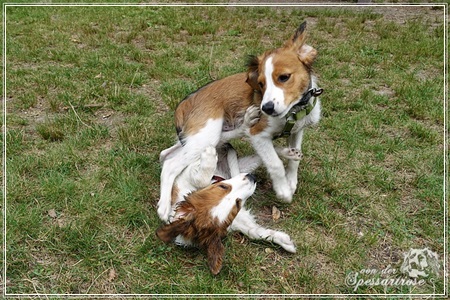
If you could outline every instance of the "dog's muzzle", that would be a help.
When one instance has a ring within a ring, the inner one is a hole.
[[[273,101],[270,101],[268,102],[261,107],[262,111],[268,115],[272,115],[273,114],[275,110],[274,108],[275,106]]]

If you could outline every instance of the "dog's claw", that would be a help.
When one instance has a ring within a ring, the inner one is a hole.
[[[296,247],[289,235],[288,235],[283,232],[277,232],[274,234],[273,241],[274,242],[282,247],[282,248],[291,253],[296,253]]]
[[[259,109],[259,107],[253,105],[249,107],[248,107],[245,113],[244,118],[244,126],[249,128],[253,126],[257,123],[259,122],[261,113]]]

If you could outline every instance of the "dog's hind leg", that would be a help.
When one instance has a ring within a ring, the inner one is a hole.
[[[188,166],[189,170],[185,170],[188,172],[190,180],[193,186],[197,189],[201,189],[207,186],[211,183],[211,179],[213,178],[217,163],[217,153],[215,147],[209,146],[203,151],[200,157],[200,160],[195,163]]]
[[[201,154],[207,147],[211,146],[215,148],[219,142],[221,135],[223,119],[209,119],[203,128],[193,135],[186,139],[184,146],[180,149],[172,153],[164,162],[161,173],[160,190],[160,198],[158,202],[158,207],[157,212],[161,220],[167,222],[171,211],[171,195],[174,182],[177,176],[191,163],[199,159]]]
[[[169,158],[164,161],[162,168],[160,180],[160,198],[157,205],[157,211],[158,215],[162,221],[167,222],[169,218],[171,210],[171,197],[172,189],[175,179],[189,164],[189,162],[186,158],[186,151],[182,148]]]
[[[289,236],[285,233],[265,228],[256,223],[254,218],[249,211],[242,207],[241,209],[232,223],[229,229],[233,231],[238,231],[248,236],[249,238],[254,239],[266,240],[266,241],[275,243],[279,245],[288,252],[295,253],[296,249],[295,245]]]
[[[236,150],[229,144],[226,157],[229,170],[230,174],[229,175],[230,178],[238,175],[242,173],[251,173],[255,171],[262,163],[261,158],[257,155],[253,155],[247,156],[240,158],[238,158]]]
[[[161,152],[159,157],[161,165],[165,161],[167,157],[171,156],[175,151],[179,150],[182,146],[181,142],[178,141],[177,143],[169,148],[166,149],[162,151]]]

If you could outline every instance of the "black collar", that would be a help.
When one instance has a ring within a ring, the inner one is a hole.
[[[295,114],[300,111],[307,108],[310,104],[310,100],[312,97],[316,97],[322,94],[323,90],[324,89],[318,88],[312,88],[312,80],[311,78],[307,89],[307,90],[302,96],[298,103],[294,105],[288,113],[286,117],[287,117],[288,119],[289,115]]]

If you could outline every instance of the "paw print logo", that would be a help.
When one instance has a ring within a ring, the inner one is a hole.
[[[411,249],[404,255],[404,259],[400,270],[403,274],[407,275],[411,278],[427,277],[431,274],[435,274],[437,276],[439,273],[439,268],[440,268],[438,255],[432,251],[427,248],[421,249]]]

